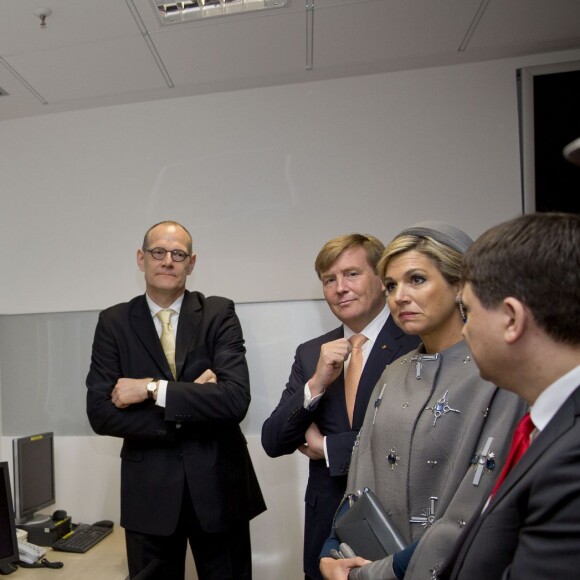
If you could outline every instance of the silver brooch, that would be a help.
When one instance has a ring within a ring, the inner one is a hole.
[[[421,516],[414,516],[408,521],[411,523],[419,523],[423,528],[427,528],[434,522],[435,518],[435,502],[439,499],[436,497],[430,497],[429,507],[422,512]]]
[[[428,407],[425,409],[430,411],[434,417],[433,426],[435,426],[437,419],[445,415],[450,412],[460,413],[460,411],[451,407],[447,399],[448,394],[448,390],[446,390],[442,397],[431,407]]]
[[[475,467],[475,474],[473,480],[473,485],[478,487],[485,468],[490,473],[496,468],[495,452],[490,451],[493,440],[493,437],[488,437],[486,443],[480,453],[473,456],[470,463]]]

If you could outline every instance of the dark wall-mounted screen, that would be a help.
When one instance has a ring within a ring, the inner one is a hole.
[[[519,70],[520,92],[520,118],[522,141],[522,165],[524,200],[525,212],[540,211],[559,211],[580,213],[580,167],[574,165],[564,158],[562,152],[565,146],[580,137],[580,62],[528,68]]]

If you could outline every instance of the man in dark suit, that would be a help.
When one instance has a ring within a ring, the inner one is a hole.
[[[95,333],[90,370],[87,379],[87,411],[92,428],[99,434],[123,438],[121,482],[121,524],[125,529],[130,577],[134,576],[154,561],[158,572],[155,577],[164,580],[183,578],[186,547],[189,540],[200,580],[251,579],[251,556],[249,520],[266,509],[239,424],[246,414],[250,401],[250,388],[242,330],[231,300],[185,291],[186,279],[193,269],[196,257],[189,232],[177,222],[166,221],[151,227],[145,236],[142,248],[137,251],[137,264],[145,276],[146,294],[101,312]]]
[[[511,463],[509,457],[488,503],[469,525],[441,576],[468,580],[521,579],[529,580],[550,578],[567,580],[580,576],[580,214],[528,214],[496,226],[482,235],[466,253],[464,304],[467,316],[464,333],[482,377],[521,396],[531,408],[526,431],[514,436],[514,442],[520,441],[522,456]]]
[[[330,332],[300,345],[297,349],[289,380],[278,405],[262,427],[262,444],[269,456],[274,457],[292,453],[297,449],[310,458],[305,504],[304,569],[307,578],[321,579],[318,564],[320,551],[330,531],[334,514],[344,494],[352,449],[356,435],[361,426],[371,393],[385,366],[417,346],[419,340],[402,332],[391,319],[386,305],[385,288],[375,269],[385,247],[377,238],[368,235],[352,234],[332,239],[324,245],[315,262],[315,269],[322,283],[324,296],[330,308],[343,325]],[[352,348],[348,338],[359,333],[367,338],[362,348],[364,366],[352,405],[348,409],[343,368],[348,362]]]

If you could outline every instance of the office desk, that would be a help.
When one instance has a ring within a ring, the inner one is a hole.
[[[126,559],[124,529],[116,525],[112,533],[84,554],[56,551],[48,548],[45,557],[51,562],[61,561],[65,565],[59,569],[35,568],[20,568],[10,577],[16,580],[23,579],[46,580],[124,580],[128,575],[128,571]]]

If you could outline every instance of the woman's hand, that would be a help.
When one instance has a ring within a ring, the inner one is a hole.
[[[371,562],[361,557],[334,559],[329,557],[325,557],[320,560],[320,570],[324,579],[327,580],[348,580],[348,576],[351,569],[363,566]]]

